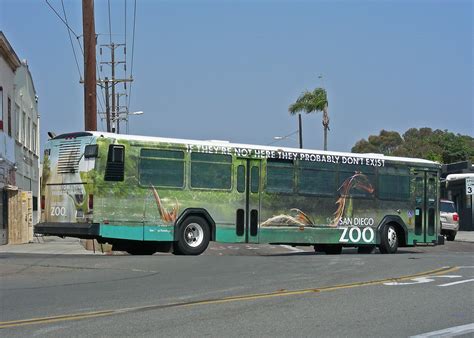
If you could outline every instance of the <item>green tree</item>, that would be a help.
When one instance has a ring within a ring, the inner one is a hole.
[[[329,129],[328,102],[326,89],[321,88],[317,88],[312,91],[306,91],[301,94],[298,98],[295,103],[291,104],[288,109],[290,114],[294,115],[303,111],[307,113],[322,112],[323,114],[323,118],[322,122],[324,129],[324,150],[327,150],[327,132]]]
[[[367,140],[363,139],[358,141],[352,149],[353,152],[362,153],[371,153],[375,152],[387,155],[399,156],[417,158],[422,158],[443,163],[450,163],[469,160],[474,162],[474,138],[466,135],[455,134],[446,130],[433,130],[430,128],[409,128],[401,138],[398,132],[382,130],[379,135],[370,135]]]
[[[379,135],[372,135],[368,137],[368,140],[363,139],[363,140],[358,141],[352,149],[352,152],[363,153],[381,153],[385,155],[393,155],[399,148],[403,144],[403,140],[399,133],[395,131],[390,131],[382,130]]]

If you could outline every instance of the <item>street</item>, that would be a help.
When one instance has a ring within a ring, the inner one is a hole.
[[[1,303],[0,333],[4,337],[39,336],[61,337],[66,336],[243,336],[410,336],[474,323],[474,243],[448,242],[445,246],[431,247],[401,248],[397,255],[359,255],[352,249],[346,249],[338,256],[315,254],[309,248],[240,244],[242,245],[214,243],[203,256],[183,257],[164,254],[149,256],[63,255],[0,253]]]

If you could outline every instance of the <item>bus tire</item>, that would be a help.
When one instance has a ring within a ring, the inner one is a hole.
[[[382,254],[393,254],[397,252],[398,247],[399,243],[398,234],[394,225],[390,224],[385,224],[382,228],[380,234],[380,242],[379,249]]]
[[[358,249],[357,248],[359,254],[372,254],[375,249],[375,246],[371,245],[365,245],[363,246],[359,246]]]
[[[199,255],[207,249],[210,239],[210,228],[207,222],[203,218],[196,216],[189,216],[179,225],[178,232],[178,239],[173,246],[173,253],[179,255]]]

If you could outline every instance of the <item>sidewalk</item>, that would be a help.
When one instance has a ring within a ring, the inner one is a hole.
[[[455,236],[455,241],[468,242],[474,242],[474,231],[458,231],[456,237]]]
[[[34,242],[25,244],[16,244],[0,245],[0,253],[19,253],[42,254],[57,254],[61,255],[66,254],[71,254],[75,255],[79,254],[88,255],[92,255],[96,254],[101,255],[105,255],[100,250],[100,246],[96,248],[96,252],[86,250],[81,244],[80,239],[65,237],[67,238],[63,238],[52,236],[47,236],[45,237],[35,237]]]

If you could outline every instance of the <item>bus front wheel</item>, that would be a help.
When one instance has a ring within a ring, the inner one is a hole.
[[[174,248],[173,253],[179,255],[199,255],[207,249],[210,239],[210,228],[206,221],[202,218],[197,216],[190,216],[182,223],[180,225],[178,229],[178,241],[174,243]]]
[[[380,235],[381,236],[379,248],[381,253],[384,254],[391,254],[396,253],[398,248],[399,242],[398,235],[395,227],[391,224],[385,224],[381,230]]]

